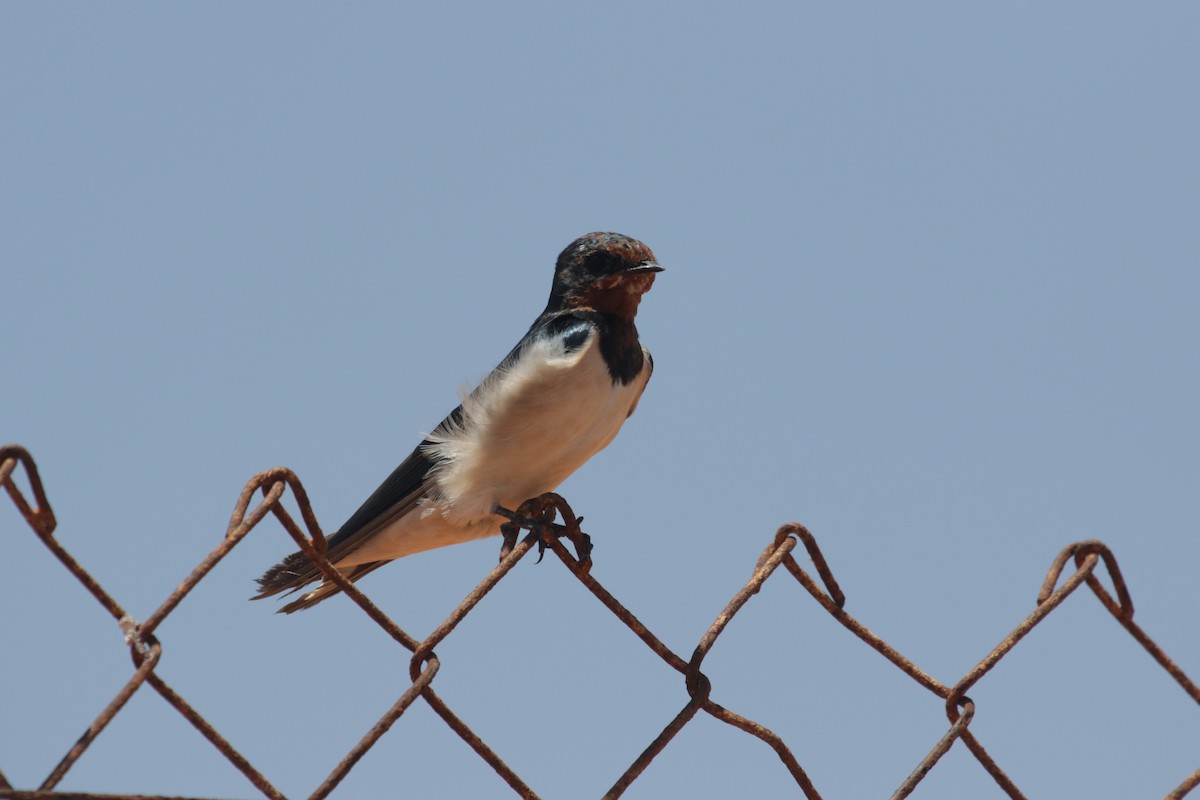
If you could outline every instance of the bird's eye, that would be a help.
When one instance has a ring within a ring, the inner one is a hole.
[[[585,271],[589,274],[595,276],[603,276],[617,272],[620,268],[620,260],[611,253],[604,251],[597,251],[588,255],[584,262]]]

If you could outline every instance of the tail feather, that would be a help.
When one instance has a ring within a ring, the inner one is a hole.
[[[258,600],[284,593],[290,594],[323,577],[316,566],[301,552],[294,552],[267,570],[257,581],[259,587],[257,593],[250,599]],[[315,589],[279,609],[280,613],[290,613],[309,608],[341,591],[339,585],[325,580]],[[354,566],[344,576],[353,582],[389,561],[383,560]]]
[[[286,556],[282,561],[268,569],[260,578],[256,579],[259,588],[253,599],[263,599],[283,592],[294,591],[320,577],[320,572],[309,558],[299,551]]]

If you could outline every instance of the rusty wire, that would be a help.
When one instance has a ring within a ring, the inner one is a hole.
[[[763,741],[775,752],[806,798],[821,797],[785,742],[771,730],[718,704],[712,698],[713,684],[700,668],[725,628],[781,566],[839,623],[944,703],[950,727],[893,794],[894,800],[907,797],[959,740],[1010,798],[1024,798],[1010,777],[994,761],[969,728],[976,708],[966,693],[1029,633],[1084,583],[1112,615],[1196,703],[1200,703],[1200,689],[1133,620],[1133,603],[1113,553],[1100,541],[1082,541],[1065,548],[1053,562],[1038,596],[1036,608],[953,686],[934,679],[844,610],[845,599],[812,534],[798,523],[782,526],[760,557],[752,575],[717,616],[687,660],[671,650],[590,574],[590,540],[566,500],[553,493],[530,499],[515,510],[498,509],[508,520],[501,528],[504,539],[501,561],[423,642],[404,631],[325,559],[326,541],[298,476],[285,468],[270,469],[252,478],[241,491],[223,540],[142,623],[125,611],[53,536],[57,524],[32,456],[19,445],[0,446],[0,482],[32,530],[117,622],[130,648],[134,669],[130,678],[35,791],[15,790],[0,771],[0,799],[19,800],[127,800],[131,795],[60,793],[53,789],[141,686],[148,684],[187,720],[265,797],[280,800],[284,796],[156,672],[164,648],[153,632],[211,570],[270,513],[326,577],[333,582],[387,634],[410,653],[410,685],[310,795],[311,800],[325,798],[419,697],[523,799],[539,797],[435,692],[432,685],[441,665],[434,650],[532,548],[552,551],[580,582],[670,668],[681,673],[689,700],[602,797],[611,800],[620,797],[683,728],[701,711]],[[1200,768],[1165,796],[1170,800],[1182,798],[1200,783]],[[821,583],[813,579],[792,555],[798,543],[803,545]],[[301,527],[281,503],[288,488],[300,512]],[[18,488],[13,473],[23,468],[33,499],[32,503]],[[1108,574],[1116,599],[1095,574],[1101,563]],[[1067,563],[1074,560],[1075,571],[1063,578]],[[575,546],[574,556],[561,541],[564,537]],[[256,492],[263,497],[251,508]],[[518,543],[520,530],[529,531]]]

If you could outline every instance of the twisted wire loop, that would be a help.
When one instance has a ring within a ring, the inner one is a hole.
[[[252,477],[239,495],[222,541],[142,623],[135,620],[53,537],[57,524],[32,456],[19,445],[0,446],[0,482],[31,530],[116,621],[132,654],[133,673],[35,791],[18,791],[0,771],[0,800],[132,800],[132,795],[60,793],[53,789],[143,684],[151,687],[196,728],[264,797],[281,800],[284,796],[157,673],[164,647],[154,633],[165,619],[238,543],[271,514],[325,579],[333,583],[389,637],[410,652],[409,686],[309,795],[314,800],[327,797],[363,757],[420,698],[520,797],[532,800],[539,797],[445,702],[432,685],[442,666],[434,650],[520,561],[536,547],[539,560],[549,549],[575,578],[670,668],[681,674],[688,701],[603,795],[606,800],[618,799],[700,711],[761,740],[774,751],[805,797],[814,800],[821,796],[783,739],[769,729],[722,706],[712,698],[713,684],[700,668],[733,619],[775,574],[790,574],[823,609],[859,639],[943,702],[950,726],[892,795],[893,800],[909,797],[938,762],[959,740],[1010,798],[1025,797],[969,729],[977,708],[966,694],[1035,627],[1085,583],[1099,601],[1196,703],[1200,703],[1200,689],[1133,620],[1134,605],[1113,553],[1101,542],[1088,540],[1067,546],[1052,562],[1032,612],[952,686],[935,679],[845,611],[846,599],[812,533],[795,522],[782,526],[757,561],[753,573],[708,627],[688,660],[671,650],[591,575],[591,538],[579,528],[581,521],[563,498],[551,492],[528,500],[515,510],[494,509],[503,518],[501,560],[430,635],[419,641],[394,622],[326,559],[327,543],[301,482],[291,470],[279,466]],[[1184,797],[1200,784],[1200,768],[1165,796],[1170,800]],[[801,544],[818,578],[814,579],[792,555]],[[18,469],[24,474],[32,501],[14,480]],[[1112,585],[1111,592],[1095,574],[1102,564]],[[294,516],[283,504],[289,490],[299,514]],[[137,800],[189,800],[185,798],[137,796]],[[1063,578],[1071,561],[1075,570]]]

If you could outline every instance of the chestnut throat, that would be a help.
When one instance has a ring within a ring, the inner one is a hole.
[[[594,311],[600,331],[600,346],[601,354],[615,383],[628,384],[642,372],[646,358],[640,342],[634,320],[642,296],[650,287],[654,279],[654,274],[610,276],[594,282],[579,292],[568,297],[564,306],[582,311]]]

